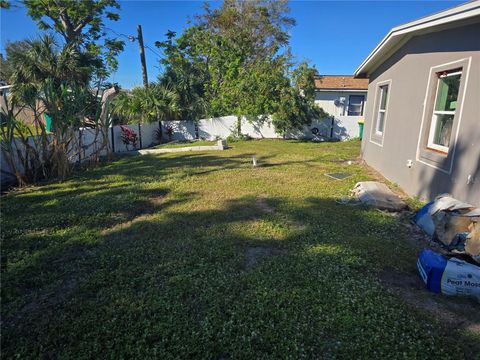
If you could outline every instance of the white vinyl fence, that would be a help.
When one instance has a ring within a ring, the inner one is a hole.
[[[216,118],[202,119],[196,122],[183,120],[167,121],[162,121],[162,141],[175,140],[180,141],[200,139],[212,140],[225,139],[235,131],[237,124],[237,116],[226,116]],[[331,117],[316,121],[300,130],[289,131],[284,138],[291,139],[308,139],[324,141],[333,140],[345,140],[359,136],[359,128],[357,123],[361,117],[345,116]],[[81,162],[87,160],[95,153],[102,142],[101,137],[95,138],[96,130],[85,128],[77,131],[78,137],[76,149],[72,149],[72,162]],[[241,124],[241,133],[254,139],[271,138],[283,138],[275,130],[269,118],[264,121],[256,121],[252,122],[242,117]],[[136,133],[138,137],[137,149],[148,148],[160,143],[159,122],[155,123],[126,125]],[[132,150],[131,145],[128,149],[122,141],[120,126],[113,126],[109,132],[109,141],[114,153],[120,153]],[[12,178],[4,172],[10,172],[10,168],[2,153],[0,166],[2,170],[1,179],[2,184],[11,182]],[[18,141],[16,144],[19,151],[25,151]],[[34,143],[35,139],[31,138],[29,142]],[[106,155],[105,151],[100,155]]]
[[[196,125],[191,121],[185,121],[181,120],[177,121],[162,122],[164,129],[163,134],[166,139],[166,126],[171,126],[173,131],[172,140],[176,140],[180,141],[185,140],[204,139],[209,140],[224,139],[231,135],[236,130],[237,122],[237,116],[226,116],[217,118],[203,119],[199,120]],[[352,116],[339,116],[334,118],[330,117],[320,120],[314,120],[310,126],[306,126],[300,130],[295,130],[289,131],[286,135],[286,139],[306,139],[329,140],[346,140],[360,136],[358,122],[362,117]],[[270,138],[282,138],[282,136],[276,133],[270,119],[263,121],[256,121],[250,122],[246,118],[242,118],[241,123],[241,130],[242,134],[255,139]]]
[[[358,122],[364,117],[358,116],[337,116],[335,117],[330,117],[320,120],[313,121],[311,125],[303,127],[301,130],[291,130],[286,134],[286,138],[291,139],[301,139],[322,140],[326,141],[330,140],[343,141],[359,137],[359,127]]]

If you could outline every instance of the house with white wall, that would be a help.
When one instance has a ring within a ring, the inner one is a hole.
[[[350,75],[323,75],[315,77],[315,84],[316,90],[315,103],[322,108],[332,116],[351,116],[362,117],[367,97],[368,87],[368,79],[357,79]]]
[[[332,132],[329,137],[331,138],[343,140],[350,138],[354,138],[359,136],[359,131],[358,122],[363,119],[368,89],[368,79],[362,79],[354,78],[353,75],[320,75],[315,78],[316,95],[315,93],[315,103],[331,116],[332,122],[330,128]]]

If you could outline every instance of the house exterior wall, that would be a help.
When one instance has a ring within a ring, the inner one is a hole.
[[[16,115],[16,119],[26,124],[35,124],[35,114],[33,110],[27,107],[22,108],[16,107],[14,111]],[[8,97],[7,99],[2,95],[0,98],[0,108],[3,112],[7,112],[8,108]],[[41,102],[37,102],[37,110],[40,114],[44,111],[44,107]],[[44,116],[40,116],[42,123],[46,123],[45,122]]]
[[[379,171],[389,180],[398,184],[409,194],[424,199],[433,199],[436,195],[447,192],[460,200],[480,206],[480,23],[473,24],[418,36],[411,39],[392,55],[370,75],[369,96],[365,111],[365,127],[362,145],[362,156],[368,164]],[[454,62],[462,65],[462,84],[459,93],[460,106],[455,113],[454,128],[448,155],[435,154],[425,147],[425,127],[431,119],[432,87],[431,80],[435,67]],[[389,98],[382,142],[375,141],[374,130],[376,107],[376,94],[379,83],[390,83]],[[435,161],[424,160],[429,156],[435,156]],[[411,169],[407,165],[407,160],[412,160]]]
[[[315,98],[315,103],[325,111],[333,116],[347,116],[348,112],[348,108],[349,98],[350,95],[365,95],[365,102],[367,99],[367,90],[363,91],[323,91],[316,91]],[[340,100],[343,98],[344,100],[342,104]]]

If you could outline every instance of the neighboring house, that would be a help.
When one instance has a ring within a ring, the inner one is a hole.
[[[358,79],[353,77],[353,75],[324,75],[315,77],[316,96],[315,94],[315,103],[322,108],[332,116],[357,116],[362,117],[367,96],[368,84],[368,79]]]
[[[362,145],[362,155],[366,162],[379,171],[388,179],[398,184],[409,194],[430,200],[439,194],[448,192],[458,199],[480,206],[480,1],[473,1],[393,28],[369,55],[355,72],[356,78],[369,78],[369,98],[365,110],[365,128]]]
[[[8,96],[9,90],[11,87],[11,85],[5,85],[1,84],[4,82],[0,81],[0,90],[0,111],[6,111],[7,107],[7,100],[6,100]]]
[[[21,109],[19,108],[15,108],[16,114],[16,118],[26,124],[31,125],[35,123],[35,116],[33,111],[29,108],[25,108]],[[12,87],[12,85],[0,85],[0,112],[4,113],[7,112],[8,106],[8,101],[10,90]],[[37,111],[42,111],[39,103]]]
[[[315,98],[315,103],[330,115],[330,119],[324,120],[320,123],[311,124],[313,128],[318,128],[323,137],[344,140],[360,136],[358,122],[363,119],[364,107],[367,97],[368,79],[357,79],[350,75],[323,75],[315,77],[315,85],[316,89]]]

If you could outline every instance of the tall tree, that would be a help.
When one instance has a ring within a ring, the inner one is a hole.
[[[63,84],[73,84],[86,86],[90,80],[92,75],[92,69],[95,65],[91,53],[83,53],[79,51],[73,46],[68,46],[60,47],[54,38],[48,34],[36,40],[27,40],[21,43],[9,56],[13,63],[13,73],[10,77],[18,94],[18,90],[24,87],[40,86],[47,81],[52,81],[54,86],[59,87]]]
[[[14,72],[14,63],[13,59],[16,54],[20,54],[24,52],[29,47],[27,41],[16,41],[12,42],[7,42],[5,48],[5,56],[2,54],[0,54],[0,81],[8,84]]]
[[[47,35],[37,40],[29,40],[22,43],[22,47],[12,50],[10,54],[13,71],[9,79],[13,85],[11,95],[3,100],[9,105],[6,112],[2,107],[2,134],[4,155],[11,164],[11,168],[16,170],[15,160],[19,156],[24,170],[15,174],[20,184],[46,177],[57,177],[64,180],[70,172],[72,160],[79,151],[77,131],[84,121],[85,117],[93,114],[98,120],[101,109],[100,104],[86,86],[91,78],[91,65],[88,53],[81,53],[73,46],[59,46],[51,36]],[[34,131],[17,118],[18,113],[17,108],[27,110],[33,117]],[[47,131],[42,117],[47,113],[52,121],[52,132]],[[11,138],[15,132],[25,151],[21,151],[16,142]]]
[[[228,114],[257,119],[269,114],[275,114],[279,132],[288,127],[299,127],[314,118],[310,118],[319,114],[311,97],[311,90],[314,86],[312,74],[316,71],[305,64],[301,64],[298,70],[293,72],[292,61],[289,45],[289,30],[296,22],[288,15],[289,9],[285,0],[276,1],[262,0],[245,1],[225,0],[220,8],[212,9],[206,4],[204,13],[196,18],[195,22],[178,37],[171,33],[167,34],[167,40],[156,44],[163,49],[165,57],[161,61],[165,70],[159,80],[164,81],[172,80],[190,85],[184,89],[177,88],[183,103],[188,105],[191,98],[203,98],[205,114],[211,116],[222,116]],[[297,106],[291,111],[302,116],[296,117],[288,113],[279,100],[281,98],[286,99],[291,106]],[[301,73],[303,77],[298,77],[296,73]],[[303,94],[304,99],[297,98]]]
[[[199,45],[208,60],[209,81],[206,87],[206,98],[210,105],[210,112],[214,115],[222,115],[229,112],[239,115],[248,115],[253,116],[265,114],[269,107],[269,102],[261,101],[256,101],[258,96],[263,97],[258,92],[265,80],[275,78],[266,72],[276,72],[284,70],[277,67],[285,65],[286,61],[277,59],[287,57],[289,36],[288,31],[296,22],[288,16],[288,11],[287,1],[264,1],[260,0],[244,2],[233,0],[226,0],[219,9],[213,10],[206,6],[204,15],[198,17],[198,26],[203,29],[207,34]],[[265,94],[270,99],[272,94]]]
[[[276,102],[273,108],[272,117],[273,123],[278,133],[285,135],[288,130],[297,128],[299,129],[305,125],[309,125],[313,119],[320,119],[329,115],[326,112],[315,104],[315,87],[314,80],[317,73],[316,68],[308,66],[307,62],[301,62],[292,72],[289,82],[289,86],[284,86],[280,91]]]
[[[155,46],[163,48],[164,56],[160,61],[164,71],[158,78],[159,83],[175,92],[178,96],[179,119],[192,120],[198,119],[207,114],[207,105],[205,99],[205,87],[208,75],[205,56],[196,45],[204,41],[205,34],[199,27],[190,27],[179,37],[175,38],[176,33],[171,31],[166,33],[167,40],[162,42],[157,41]]]
[[[115,57],[123,48],[123,42],[106,36],[105,19],[118,20],[118,3],[114,0],[22,0],[29,14],[37,23],[40,29],[50,30],[50,34],[37,40],[20,42],[9,46],[6,59],[2,59],[2,65],[7,65],[1,76],[13,85],[12,96],[4,101],[12,102],[7,111],[2,111],[2,138],[11,145],[12,134],[19,133],[22,145],[26,151],[24,156],[19,149],[15,149],[10,146],[6,150],[12,162],[18,156],[22,157],[24,172],[23,177],[17,176],[19,183],[36,180],[42,177],[57,177],[65,180],[72,168],[72,161],[76,161],[85,147],[81,142],[79,134],[87,119],[89,124],[95,124],[95,141],[101,135],[104,144],[94,151],[97,159],[103,148],[109,153],[107,111],[108,103],[117,91],[115,87],[105,92],[101,101],[90,90],[92,80],[98,80],[98,88],[102,81],[117,65]],[[26,135],[21,121],[16,118],[15,107],[27,108],[33,114],[36,130],[34,134],[28,127]],[[52,123],[52,133],[46,130],[43,117],[47,113]],[[30,143],[28,135],[38,135],[33,137],[34,145]],[[61,42],[54,36],[52,32],[60,36]]]
[[[109,71],[116,69],[118,65],[116,58],[119,52],[123,51],[124,42],[115,38],[106,36],[106,32],[105,20],[118,21],[120,16],[117,11],[121,7],[116,0],[22,0],[23,3],[27,9],[27,13],[32,19],[36,21],[39,28],[43,30],[51,30],[59,34],[63,39],[66,45],[71,46],[94,55],[97,59],[96,75],[100,77],[104,77],[108,75]]]

